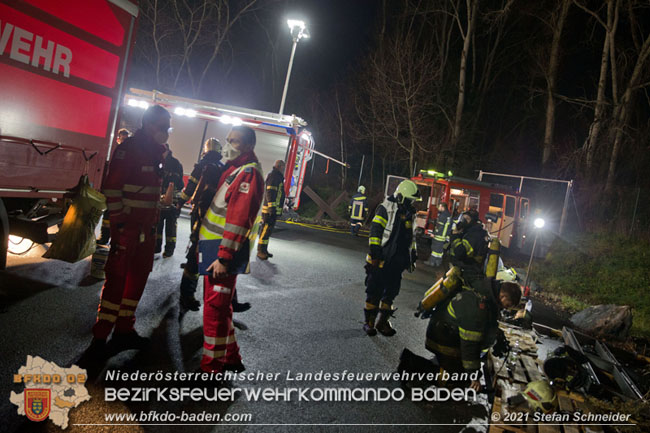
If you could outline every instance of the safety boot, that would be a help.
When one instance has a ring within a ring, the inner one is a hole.
[[[258,250],[257,255],[257,257],[261,260],[268,260],[269,256],[266,252]]]
[[[199,311],[201,303],[192,295],[181,295],[180,298],[180,304],[181,308],[187,311]]]
[[[241,303],[232,301],[232,304],[233,312],[238,313],[247,311],[251,308],[251,304],[248,302]]]
[[[112,338],[107,344],[107,348],[110,353],[115,354],[126,350],[137,349],[142,349],[150,343],[150,339],[139,335],[133,330],[126,333],[120,333],[114,332]]]
[[[391,324],[389,320],[390,316],[392,316],[393,312],[390,305],[382,303],[379,310],[376,321],[375,326],[378,332],[385,336],[392,336],[396,334],[396,329],[392,328]]]
[[[376,308],[369,309],[364,309],[365,321],[363,327],[364,330],[368,336],[374,336],[377,334],[377,330],[375,327],[375,320],[377,315],[378,309]]]

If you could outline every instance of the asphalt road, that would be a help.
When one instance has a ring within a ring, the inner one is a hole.
[[[394,337],[367,337],[362,330],[364,295],[364,261],[368,239],[313,229],[279,222],[268,249],[275,255],[269,262],[253,261],[251,274],[240,276],[238,283],[240,302],[252,302],[253,309],[234,316],[249,329],[235,331],[247,372],[279,373],[278,380],[235,381],[234,385],[241,388],[331,387],[399,389],[401,384],[395,381],[307,382],[289,382],[286,375],[313,372],[387,373],[395,371],[400,353],[405,346],[419,354],[428,356],[424,346],[426,322],[413,317],[413,309],[435,277],[431,270],[421,264],[414,274],[405,273],[400,294],[394,303],[398,310],[393,323],[398,332]],[[49,421],[38,424],[26,421],[9,401],[9,390],[22,391],[22,386],[12,384],[12,378],[28,355],[38,355],[61,366],[70,366],[89,344],[102,282],[88,284],[84,281],[90,266],[89,259],[74,264],[42,259],[43,247],[37,246],[23,256],[10,256],[7,272],[0,272],[0,349],[0,431],[60,431]],[[251,414],[252,419],[243,425],[210,425],[192,426],[191,431],[287,431],[387,429],[389,424],[400,424],[401,431],[486,431],[488,406],[482,395],[477,402],[413,402],[407,389],[403,401],[365,402],[345,402],[299,401],[255,402],[241,396],[233,402],[147,402],[107,403],[103,401],[104,387],[113,385],[99,380],[88,385],[94,398],[70,411],[70,423],[104,423],[104,413],[112,411],[138,413],[151,410],[194,413]],[[137,331],[153,340],[148,350],[124,352],[109,360],[107,368],[130,372],[135,371],[156,372],[193,371],[198,367],[202,342],[202,312],[190,312],[179,320],[178,291],[186,239],[189,233],[189,220],[179,219],[179,245],[173,258],[156,260],[137,312]],[[117,431],[115,426],[70,426],[67,431]],[[143,426],[145,431],[177,431],[179,426]],[[121,426],[122,431],[139,431],[137,426]],[[117,386],[142,386],[120,382]],[[152,383],[146,386],[169,386]],[[426,424],[448,424],[434,427]]]

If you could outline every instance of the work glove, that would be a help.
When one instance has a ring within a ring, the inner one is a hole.
[[[423,320],[428,319],[432,316],[433,310],[434,309],[426,310],[425,310],[421,302],[419,302],[415,312],[413,316],[423,319]]]

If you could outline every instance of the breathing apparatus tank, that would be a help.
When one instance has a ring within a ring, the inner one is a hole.
[[[424,296],[418,307],[418,316],[420,312],[431,310],[450,295],[461,286],[461,270],[458,266],[453,266],[444,277],[439,280],[425,292]]]
[[[488,249],[488,256],[486,270],[486,276],[490,278],[496,277],[498,270],[499,261],[500,245],[500,241],[497,236],[490,241]]]

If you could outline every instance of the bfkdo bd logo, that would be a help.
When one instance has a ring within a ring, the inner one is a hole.
[[[51,389],[25,389],[24,395],[25,405],[25,414],[29,420],[38,422],[47,419],[51,408]]]

